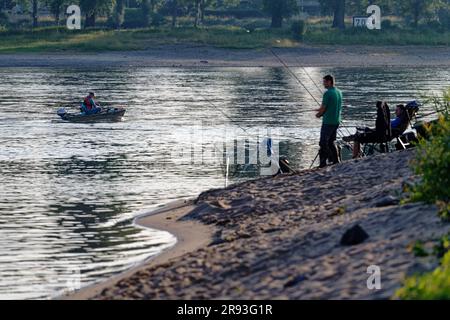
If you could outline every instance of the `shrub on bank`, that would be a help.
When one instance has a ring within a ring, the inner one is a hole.
[[[397,298],[408,300],[443,300],[450,299],[450,252],[447,252],[443,258],[440,266],[432,272],[421,275],[412,276],[405,281],[404,287],[398,290],[396,294]]]
[[[427,128],[427,139],[421,139],[418,146],[417,156],[413,164],[414,171],[421,176],[422,180],[411,189],[412,195],[410,200],[423,201],[429,203],[436,203],[439,208],[441,217],[447,222],[450,217],[450,120],[449,114],[450,107],[450,88],[444,93],[442,98],[435,97],[430,99],[440,113],[439,121]],[[442,258],[440,266],[433,271],[422,275],[415,275],[406,279],[402,288],[397,291],[396,297],[402,299],[416,299],[423,300],[450,299],[450,235],[440,240],[439,246],[436,246],[434,252],[438,258]]]
[[[125,10],[124,17],[124,21],[122,26],[125,28],[141,28],[146,26],[146,20],[142,10],[139,8],[128,8]]]
[[[293,34],[294,39],[298,40],[302,40],[307,30],[306,23],[306,21],[304,20],[296,20],[298,21],[294,21],[291,26],[291,30]]]
[[[396,297],[401,299],[418,300],[429,300],[450,299],[450,234],[441,238],[436,246],[434,247],[433,252],[439,259],[442,259],[439,267],[432,272],[421,275],[415,275],[407,279],[406,280],[403,287],[396,292]],[[426,254],[421,256],[428,256],[428,252]]]
[[[432,98],[433,103],[440,114],[438,122],[432,125],[427,128],[429,137],[428,139],[423,139],[419,142],[416,159],[413,163],[413,167],[416,173],[421,176],[421,181],[413,187],[411,200],[416,201],[424,201],[428,203],[433,203],[439,205],[441,217],[448,220],[450,216],[449,208],[450,196],[450,119],[449,115],[450,107],[450,87],[444,94],[442,99],[438,98]]]

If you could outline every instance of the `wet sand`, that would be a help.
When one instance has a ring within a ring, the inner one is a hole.
[[[143,215],[135,219],[135,224],[144,227],[168,231],[177,238],[177,242],[175,246],[150,259],[142,264],[116,276],[106,281],[83,288],[79,291],[67,297],[62,297],[62,299],[73,299],[77,300],[86,299],[99,294],[103,290],[111,286],[115,286],[120,281],[127,278],[136,272],[139,272],[141,269],[163,264],[180,257],[188,252],[192,252],[209,244],[211,241],[215,228],[211,226],[208,226],[196,221],[177,221],[183,216],[195,208],[192,200],[181,200],[169,204],[157,210]]]
[[[199,45],[172,45],[152,48],[148,50],[98,53],[32,53],[0,54],[0,67],[67,67],[71,68],[88,67],[230,67],[273,67],[281,65],[277,58],[273,55],[269,49],[224,49]],[[273,49],[283,60],[288,66],[321,67],[374,67],[397,66],[439,66],[446,67],[450,66],[450,47],[398,46],[361,46],[303,45],[295,48],[277,48]]]
[[[408,165],[414,155],[414,149],[344,163],[325,169],[307,170],[296,174],[259,179],[221,189],[203,192],[194,203],[139,221],[150,227],[168,230],[180,238],[179,246],[167,252],[171,259],[162,256],[114,280],[84,290],[70,298],[109,299],[390,299],[401,285],[406,275],[433,270],[439,264],[436,257],[416,258],[410,247],[419,239],[429,246],[450,231],[450,224],[441,221],[434,206],[421,203],[401,204],[400,200],[406,196],[402,189],[417,180]],[[363,242],[355,245],[342,245],[340,241],[344,233],[355,225],[361,226],[370,237]],[[367,268],[374,265],[381,269],[381,290],[370,290],[367,286]],[[183,249],[183,243],[192,243]]]

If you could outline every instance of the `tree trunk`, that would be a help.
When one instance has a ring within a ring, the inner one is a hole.
[[[141,4],[142,11],[143,11],[144,20],[145,27],[149,27],[151,23],[151,15],[152,11],[151,7],[152,5],[152,1],[148,0],[143,0]]]
[[[205,0],[201,0],[200,5],[201,12],[200,17],[200,21],[203,25],[204,22],[205,14],[206,5]]]
[[[194,27],[197,28],[199,24],[199,22],[201,15],[201,0],[195,0],[195,12]]]
[[[95,27],[96,23],[96,13],[94,12],[90,13],[88,13],[86,14],[86,18],[85,27]]]
[[[32,21],[33,28],[37,28],[38,26],[38,0],[33,0],[32,3]]]
[[[271,29],[272,28],[281,28],[282,26],[282,16],[278,15],[272,15]]]
[[[420,14],[421,9],[420,0],[416,0],[413,5],[414,5],[413,10],[414,27],[417,28],[419,24]]]
[[[54,10],[55,20],[56,25],[59,26],[60,22],[60,18],[61,12],[63,5],[60,1],[59,3],[55,4]]]
[[[280,1],[273,10],[272,13],[272,17],[271,28],[281,28],[282,26],[283,21],[282,10],[282,4]]]
[[[178,1],[176,0],[172,0],[172,28],[176,27],[177,22],[178,6]]]
[[[120,29],[124,21],[124,20],[125,0],[117,0],[116,3],[115,11],[114,16],[115,14],[114,21],[114,25],[116,29]]]
[[[342,30],[345,29],[345,0],[333,0],[335,1],[334,14],[333,24],[332,26],[333,28],[337,28]]]
[[[155,2],[154,4],[155,0],[149,0],[150,12],[152,13],[154,12],[155,4]]]

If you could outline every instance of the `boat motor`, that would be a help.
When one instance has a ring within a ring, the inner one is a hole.
[[[59,108],[57,112],[57,115],[61,116],[59,117],[63,117],[65,116],[67,112],[65,108]]]

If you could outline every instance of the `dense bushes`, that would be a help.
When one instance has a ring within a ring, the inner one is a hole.
[[[124,21],[122,27],[127,28],[141,28],[146,26],[146,22],[145,17],[142,10],[138,8],[127,8],[125,11],[124,17]]]
[[[428,300],[446,300],[450,299],[450,253],[447,253],[443,258],[440,266],[432,272],[422,275],[417,275],[409,278],[405,281],[405,285],[397,293],[397,297],[401,299]]]
[[[148,22],[146,17],[142,10],[138,8],[129,8],[125,10],[124,21],[122,27],[127,29],[148,27],[149,25],[154,26],[158,26],[163,25],[166,21],[165,17],[158,13],[151,13]]]
[[[439,258],[442,258],[440,266],[433,271],[422,275],[415,275],[406,279],[403,287],[396,292],[396,297],[401,299],[428,300],[446,300],[450,299],[450,234],[440,240],[439,245],[435,247],[434,252]]]
[[[0,12],[0,26],[3,26],[7,24],[8,20],[8,19],[5,13],[1,11]]]
[[[301,40],[302,40],[307,30],[306,24],[305,20],[296,20],[298,21],[294,21],[291,26],[291,30],[293,34],[294,39]]]
[[[429,203],[436,203],[439,208],[441,217],[448,222],[450,215],[450,129],[450,119],[449,115],[450,107],[450,88],[444,93],[442,98],[434,97],[430,99],[440,113],[439,120],[428,127],[426,133],[427,139],[423,139],[419,142],[417,156],[413,164],[414,171],[421,176],[421,181],[411,189],[412,196],[411,200],[422,201]],[[406,279],[403,287],[397,291],[396,297],[402,299],[418,299],[423,300],[450,299],[450,234],[440,240],[439,244],[433,249],[438,258],[442,258],[440,266],[433,271],[428,273],[415,275]],[[421,256],[428,256],[425,251]]]
[[[436,203],[440,208],[440,215],[447,220],[450,216],[449,210],[450,194],[450,119],[449,115],[450,107],[450,87],[444,94],[442,99],[436,97],[432,99],[435,106],[440,112],[439,121],[427,128],[429,137],[428,139],[422,139],[418,146],[417,157],[413,163],[414,171],[422,177],[421,182],[414,186],[412,192],[412,200],[424,201],[430,203]]]
[[[205,10],[205,14],[208,15],[218,17],[234,17],[238,19],[252,18],[263,17],[266,15],[259,10],[255,9],[228,9],[226,10]]]

